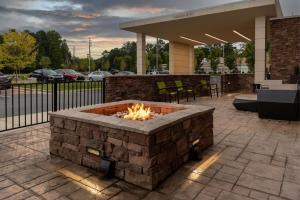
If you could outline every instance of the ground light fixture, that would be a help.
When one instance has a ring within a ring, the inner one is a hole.
[[[224,43],[228,43],[228,42],[219,38],[206,33],[205,36],[209,37],[222,42]]]
[[[182,36],[180,36],[180,38],[194,42],[204,45],[208,45],[206,43],[202,42],[192,39]]]
[[[245,39],[249,41],[253,41],[252,40],[239,32],[235,30],[233,30],[234,33]]]

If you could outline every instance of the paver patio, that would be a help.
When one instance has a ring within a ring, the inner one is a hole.
[[[7,132],[0,134],[0,199],[9,199],[13,200],[24,199],[57,199],[61,200],[102,199],[125,199],[132,200],[136,199],[157,200],[171,199],[180,200],[192,199],[199,200],[248,200],[252,199],[263,200],[280,200],[285,199],[300,200],[300,122],[294,122],[259,119],[256,113],[236,111],[232,105],[233,94],[229,94],[220,98],[211,99],[206,97],[188,103],[215,106],[214,121],[214,135],[215,145],[205,152],[204,159],[200,162],[191,161],[183,166],[158,187],[155,191],[150,192],[116,179],[104,180],[96,172],[61,159],[52,157],[48,154],[50,132],[48,124],[41,125]]]

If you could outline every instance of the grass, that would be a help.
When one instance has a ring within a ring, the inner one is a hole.
[[[58,89],[59,91],[70,90],[76,90],[93,89],[98,89],[102,88],[102,82],[72,82],[68,83],[58,83]],[[41,84],[43,83],[39,83],[37,84],[32,84],[32,89],[36,89],[37,88],[38,90],[47,91],[47,84],[48,86],[48,91],[52,91],[54,86],[54,84],[53,83],[49,83]],[[30,85],[26,85],[26,88],[30,88]]]

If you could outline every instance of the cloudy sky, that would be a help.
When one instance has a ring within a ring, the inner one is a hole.
[[[135,35],[119,29],[119,23],[136,19],[167,14],[192,9],[211,6],[232,2],[241,1],[239,0],[0,0],[0,33],[12,28],[14,28],[20,31],[26,29],[32,31],[37,31],[41,29],[45,30],[49,30],[53,29],[59,32],[68,42],[70,49],[76,48],[76,56],[84,57],[88,52],[88,37],[92,38],[92,57],[99,57],[103,50],[121,46],[122,43],[131,40],[135,40]],[[285,15],[300,15],[300,0],[281,0],[281,2]]]

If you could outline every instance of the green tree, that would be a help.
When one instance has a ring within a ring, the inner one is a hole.
[[[214,73],[216,73],[218,65],[220,62],[219,57],[221,56],[221,52],[222,52],[220,48],[218,47],[220,46],[212,46],[210,47],[210,51],[208,57],[208,58],[210,61],[211,67]]]
[[[246,60],[247,65],[248,63],[249,71],[252,72],[254,71],[255,59],[255,47],[254,42],[250,42],[246,43],[243,49],[243,54],[242,52],[243,56],[247,59]]]
[[[136,42],[126,42],[122,47],[122,49],[124,52],[126,59],[126,60],[128,63],[128,70],[135,72],[136,72]]]
[[[169,44],[160,39],[155,43],[149,43],[146,45],[147,63],[146,62],[148,70],[149,69],[156,68],[156,58],[158,58],[158,65],[163,64],[169,64],[169,52],[168,54],[169,48]],[[158,56],[156,56],[157,52],[158,49]]]
[[[204,57],[205,59],[205,51],[203,47],[197,47],[199,48],[195,48],[195,70],[198,71],[199,71],[203,64],[203,62],[202,64]]]
[[[113,68],[116,69],[123,70],[127,70],[131,71],[136,72],[136,42],[127,42],[123,44],[121,48],[115,48],[109,51],[103,51],[102,54],[101,58],[97,59],[95,62],[98,68],[100,68],[104,70],[109,70]],[[168,64],[169,58],[168,51],[169,47],[167,42],[166,44],[163,40],[159,40],[158,43],[159,57],[158,55],[159,60],[159,64]],[[156,44],[147,44],[146,48],[147,56],[147,66],[156,66]]]
[[[76,66],[78,66],[79,62],[75,61],[74,61],[70,58],[72,57],[67,44],[66,40],[63,40],[60,34],[54,30],[46,32],[42,30],[40,30],[34,34],[30,33],[32,35],[36,38],[38,46],[38,52],[36,60],[36,64],[39,68],[44,66],[40,66],[40,61],[42,57],[49,57],[51,62],[50,67],[55,69],[56,68],[61,68],[68,67],[73,64],[77,62]]]
[[[102,70],[108,71],[110,68],[110,64],[109,60],[107,60],[103,63],[102,68]]]
[[[40,59],[39,63],[39,67],[40,66],[43,68],[47,68],[51,65],[51,61],[49,57],[44,56]]]
[[[69,50],[69,48],[67,44],[66,40],[62,40],[61,47],[61,52],[63,56],[63,61],[64,59],[63,65],[68,66],[70,65],[72,56]]]
[[[8,32],[4,33],[3,38],[3,42],[0,46],[0,68],[7,67],[11,67],[18,73],[20,73],[20,70],[23,69],[28,66],[34,64],[36,57],[36,39],[29,34],[24,32],[9,31],[11,32]]]
[[[235,49],[231,43],[227,43],[226,45],[225,43],[224,50],[224,62],[225,64],[231,71],[235,69],[237,65],[236,61],[237,57],[235,50]]]
[[[64,56],[61,50],[62,40],[60,34],[55,31],[50,31],[46,33],[47,38],[47,42],[49,50],[49,54],[48,56],[51,60],[51,67],[54,69],[60,68],[64,62]]]
[[[158,58],[158,64],[161,64],[162,62],[162,58],[160,54],[156,55],[156,53],[149,52],[148,54],[147,52],[147,68],[150,69],[155,69],[156,67],[156,58]]]
[[[136,43],[134,42],[127,42],[120,48],[115,48],[109,51],[106,50],[102,52],[102,57],[95,61],[97,65],[97,67],[103,69],[103,70],[118,69],[125,70],[136,71]]]
[[[41,30],[41,31],[36,32],[35,36],[38,46],[38,50],[36,58],[36,66],[38,67],[42,67],[44,66],[40,66],[40,61],[42,57],[47,57],[51,60],[49,57],[50,52],[49,51],[49,47],[48,43],[47,36],[46,32]]]
[[[76,69],[79,71],[88,71],[89,69],[89,62],[88,58],[82,58],[80,59],[79,60],[79,64]],[[91,65],[91,71],[94,71],[96,69],[96,65],[94,60],[92,59],[91,58],[91,62],[90,67]]]
[[[116,68],[121,69],[120,66],[121,60],[122,62],[122,57],[120,56],[116,56],[118,57],[114,57],[113,62],[113,66]]]

